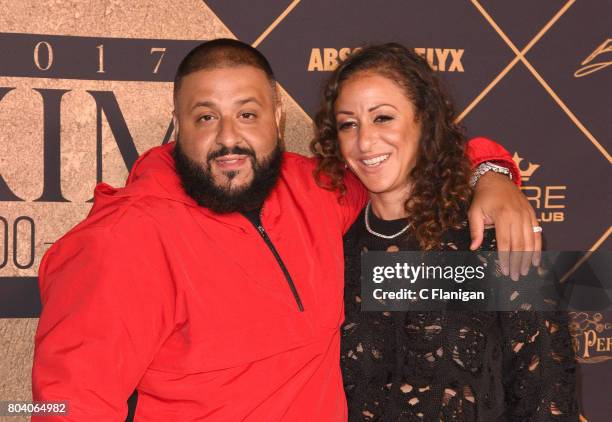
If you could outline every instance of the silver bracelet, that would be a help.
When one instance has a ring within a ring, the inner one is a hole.
[[[512,172],[508,168],[495,164],[491,162],[487,161],[488,162],[481,163],[474,171],[470,179],[470,185],[473,189],[480,178],[480,177],[489,171],[493,171],[497,173],[503,174],[507,176],[512,180]]]

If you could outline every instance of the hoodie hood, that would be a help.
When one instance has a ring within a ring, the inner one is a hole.
[[[126,182],[126,186],[121,188],[115,188],[105,183],[99,183],[96,187],[94,193],[94,205],[90,214],[115,203],[128,197],[134,198],[149,196],[181,202],[189,206],[198,207],[194,199],[185,193],[175,167],[175,163],[172,154],[175,142],[152,148],[139,157],[132,168]]]

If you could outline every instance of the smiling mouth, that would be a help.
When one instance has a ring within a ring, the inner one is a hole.
[[[390,154],[386,154],[382,155],[379,155],[379,156],[364,160],[360,160],[365,166],[370,167],[375,167],[380,165],[389,158]]]
[[[232,155],[226,155],[215,159],[214,161],[221,169],[226,170],[231,170],[236,169],[240,167],[244,164],[248,157],[245,155],[230,154]]]

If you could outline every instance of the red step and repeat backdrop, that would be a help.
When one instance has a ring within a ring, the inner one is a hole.
[[[0,292],[0,400],[28,400],[34,331],[40,309],[36,284],[37,268],[46,249],[89,212],[94,184],[101,181],[121,186],[139,153],[172,139],[172,78],[180,58],[201,41],[218,37],[238,38],[259,48],[270,60],[280,82],[286,114],[284,132],[288,150],[306,153],[311,134],[311,119],[318,106],[321,83],[358,45],[397,40],[421,53],[449,84],[461,120],[470,135],[483,135],[501,142],[513,155],[521,170],[525,194],[529,197],[544,228],[548,250],[610,250],[611,159],[610,154],[612,71],[612,2],[601,0],[446,0],[345,0],[341,1],[301,0],[188,0],[22,1],[0,0]],[[574,345],[581,370],[581,391],[585,417],[590,421],[612,420],[612,312],[582,312],[573,314]]]

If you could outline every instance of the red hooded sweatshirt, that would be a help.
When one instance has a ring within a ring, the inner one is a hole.
[[[33,374],[33,400],[68,401],[68,416],[33,417],[31,421],[124,421],[127,415],[127,399],[136,388],[139,394],[134,421],[339,421],[346,421],[347,413],[339,362],[339,328],[343,321],[343,258],[342,237],[365,203],[366,193],[354,177],[347,178],[348,195],[340,203],[336,193],[319,188],[313,178],[314,160],[286,152],[279,181],[264,203],[262,217],[263,234],[240,213],[219,215],[197,205],[182,189],[171,154],[174,143],[149,150],[137,161],[125,188],[115,189],[103,183],[96,187],[94,205],[88,217],[58,241],[47,252],[40,265],[39,280],[43,307],[36,335]],[[471,142],[470,153],[473,161],[501,160],[518,172],[505,149],[483,138]]]

